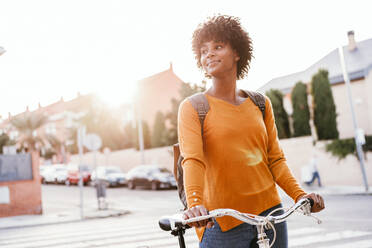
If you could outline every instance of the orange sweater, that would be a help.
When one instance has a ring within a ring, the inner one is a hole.
[[[281,201],[276,188],[276,182],[295,202],[301,196],[306,194],[299,185],[286,164],[286,160],[279,144],[272,108],[270,100],[266,97],[265,119],[263,119],[262,113],[256,105],[248,98],[240,105],[236,106],[217,98],[207,95],[210,108],[204,123],[204,133],[205,145],[203,153],[203,141],[201,135],[201,125],[196,111],[187,99],[182,102],[179,109],[178,124],[179,141],[181,154],[184,158],[183,162],[185,191],[189,208],[202,204],[209,210],[220,208],[231,208],[245,213],[258,214],[280,203]],[[227,231],[243,223],[231,217],[216,218],[222,230]],[[200,241],[205,228],[197,228],[196,231]]]

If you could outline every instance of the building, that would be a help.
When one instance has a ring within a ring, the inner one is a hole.
[[[310,84],[313,75],[317,73],[319,69],[324,69],[328,70],[330,83],[336,107],[338,130],[341,138],[349,138],[354,136],[354,130],[351,112],[348,99],[347,91],[347,87],[344,82],[342,70],[340,62],[338,48],[337,48],[303,71],[272,79],[266,84],[257,90],[263,93],[271,89],[277,89],[282,91],[285,95],[284,102],[285,107],[288,113],[292,115],[291,96],[291,91],[295,84],[300,81],[308,85]],[[372,39],[356,42],[354,36],[354,31],[348,32],[348,45],[343,46],[344,55],[348,74],[351,82],[351,88],[354,104],[356,116],[359,128],[362,128],[366,134],[372,135],[372,98],[368,96],[372,91]]]
[[[181,86],[183,82],[174,72],[171,63],[169,69],[151,76],[143,79],[139,81],[138,106],[140,109],[142,120],[146,121],[151,130],[154,125],[155,117],[158,111],[160,111],[164,114],[171,110],[171,98],[179,99],[180,94],[179,93]]]
[[[77,119],[81,118],[93,105],[96,98],[92,95],[80,95],[79,93],[77,97],[69,101],[64,101],[63,98],[56,102],[43,107],[39,104],[39,106],[36,110],[30,111],[28,107],[27,107],[25,112],[13,116],[9,114],[8,118],[4,120],[0,123],[0,132],[8,134],[11,140],[17,140],[20,135],[16,129],[11,124],[10,120],[21,116],[27,113],[31,113],[42,114],[48,117],[48,122],[37,130],[33,134],[42,137],[50,136],[55,137],[57,141],[60,145],[56,151],[56,155],[53,160],[54,163],[63,163],[68,161],[68,155],[65,148],[76,141],[70,139],[70,131]],[[51,148],[51,144],[48,143],[42,150]]]

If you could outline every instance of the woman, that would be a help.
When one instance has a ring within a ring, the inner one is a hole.
[[[181,153],[184,158],[182,164],[184,172],[184,181],[188,207],[184,214],[185,219],[207,214],[208,210],[219,208],[231,208],[243,212],[254,214],[268,214],[271,210],[281,207],[281,201],[276,188],[277,183],[295,202],[304,197],[311,197],[315,203],[311,212],[318,212],[324,208],[324,202],[321,196],[304,192],[290,172],[278,141],[276,128],[271,103],[266,96],[265,118],[257,107],[243,92],[237,89],[236,82],[247,74],[252,56],[252,44],[247,32],[243,30],[238,18],[227,16],[214,16],[198,26],[193,35],[192,43],[198,66],[203,69],[207,77],[211,78],[213,85],[205,92],[210,108],[205,120],[203,138],[201,134],[201,127],[197,113],[187,99],[180,104],[178,125],[179,140]],[[215,223],[211,221],[203,221],[194,223],[201,247],[230,247],[254,247],[254,239],[257,235],[255,227],[230,217],[217,218]],[[287,248],[287,232],[285,223],[276,225],[277,237],[274,247]],[[272,239],[272,230],[268,230],[267,235]]]

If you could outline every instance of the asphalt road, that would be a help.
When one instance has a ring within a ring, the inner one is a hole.
[[[115,218],[100,219],[74,223],[0,231],[0,247],[11,248],[53,247],[58,248],[66,247],[73,248],[103,247],[108,248],[131,247],[136,248],[177,247],[177,240],[167,233],[160,231],[157,222],[160,216],[175,213],[181,207],[176,190],[165,190],[153,191],[145,189],[130,190],[126,188],[107,189],[107,198],[110,207],[118,207],[130,210],[130,214]],[[315,219],[295,214],[288,222],[290,247],[345,248],[372,248],[372,196],[362,195],[325,195],[326,210],[314,215],[323,221],[319,226]],[[73,186],[68,187],[63,185],[42,185],[43,199],[43,209],[45,214],[51,214],[75,211],[79,211],[79,187]],[[84,187],[84,205],[96,205],[95,189],[91,187]],[[189,247],[197,247],[197,240],[192,230],[185,235]],[[283,205],[288,208],[292,203],[291,199],[283,195]]]

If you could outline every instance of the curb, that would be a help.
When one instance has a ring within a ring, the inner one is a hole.
[[[17,224],[7,226],[3,226],[3,228],[0,224],[0,230],[6,230],[11,229],[24,228],[42,226],[53,225],[71,223],[87,221],[95,219],[101,219],[106,218],[123,216],[131,213],[130,211],[126,210],[112,210],[117,212],[108,214],[104,213],[96,215],[88,214],[82,219],[79,217],[72,216],[66,217],[52,217],[55,218],[62,218],[58,220],[52,220],[43,222],[35,223],[33,220],[33,223],[26,224],[21,222],[18,226]],[[37,218],[37,216],[30,216],[30,218],[34,218],[33,217]],[[13,217],[8,217],[11,218]]]

